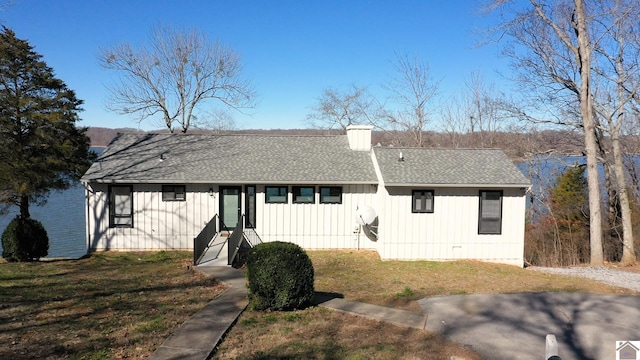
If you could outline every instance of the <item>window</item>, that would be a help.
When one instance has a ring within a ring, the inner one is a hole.
[[[502,200],[502,191],[480,191],[480,200],[479,217],[478,234],[501,234],[501,222]]]
[[[245,188],[245,228],[254,228],[256,223],[256,185],[247,185]]]
[[[109,189],[109,193],[110,227],[133,227],[133,205],[132,186],[111,186]]]
[[[311,204],[315,203],[315,187],[311,186],[294,186],[292,190],[293,194],[293,203],[304,203]]]
[[[320,187],[320,203],[327,204],[342,204],[342,187]]]
[[[434,209],[434,190],[413,190],[412,195],[412,213],[433,213]]]
[[[185,185],[162,185],[162,201],[185,201]]]
[[[265,197],[266,195],[265,203],[287,203],[287,197],[288,191],[287,186],[266,186],[265,191]]]

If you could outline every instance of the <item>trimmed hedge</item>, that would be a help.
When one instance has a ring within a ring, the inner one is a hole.
[[[314,293],[314,270],[311,260],[302,248],[292,243],[282,242],[261,243],[250,250],[247,259],[247,276],[249,291],[249,300],[252,308],[258,310],[283,310],[300,309],[308,304]]]
[[[48,255],[49,239],[46,231],[43,225],[38,221],[34,219],[17,216],[8,225],[2,235],[3,257],[9,261],[30,261],[37,260]]]

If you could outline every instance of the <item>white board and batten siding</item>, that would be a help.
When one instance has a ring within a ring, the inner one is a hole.
[[[412,189],[401,187],[381,188],[379,194],[379,237],[378,252],[383,259],[420,260],[449,260],[472,259],[523,266],[524,234],[525,221],[524,217],[526,202],[523,189],[517,188],[503,188],[502,209],[502,223],[501,234],[497,235],[478,234],[479,196],[480,188],[428,188],[434,191],[434,213],[412,213]]]
[[[187,250],[193,248],[193,240],[215,214],[219,214],[219,186],[202,184],[185,184],[186,196],[185,201],[162,201],[161,184],[133,184],[133,227],[109,227],[108,185],[92,183],[87,186],[87,196],[88,208],[87,219],[88,249],[92,251],[99,250]],[[293,204],[291,186],[288,186],[288,200],[286,204],[265,204],[264,185],[256,185],[256,231],[263,241],[283,241],[295,243],[306,249],[374,249],[377,245],[363,234],[356,231],[355,213],[358,206],[374,205],[376,186],[368,185],[343,185],[342,204],[320,204],[318,191],[320,186],[316,186],[315,204]],[[241,203],[242,213],[246,213],[244,192]],[[213,189],[213,194],[209,194],[209,189]]]
[[[363,234],[356,231],[358,229],[355,217],[357,206],[374,205],[376,185],[364,184],[366,185],[342,185],[342,204],[321,204],[319,200],[319,187],[316,185],[315,204],[293,204],[290,185],[289,187],[287,204],[271,204],[265,203],[264,186],[257,186],[257,199],[256,230],[264,242],[276,241],[292,242],[306,249],[375,249],[377,245]]]
[[[186,201],[162,201],[162,184],[133,184],[133,227],[109,227],[108,185],[92,183],[87,186],[87,201],[88,205],[87,224],[87,235],[88,249],[92,251],[97,250],[184,250],[193,249],[193,240],[218,211],[217,196],[210,196],[208,185],[186,185]]]

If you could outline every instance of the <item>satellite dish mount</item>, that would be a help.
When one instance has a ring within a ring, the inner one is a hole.
[[[369,238],[373,240],[377,240],[378,236],[378,222],[377,215],[374,209],[371,206],[365,205],[363,206],[357,206],[356,211],[355,220],[361,227]]]

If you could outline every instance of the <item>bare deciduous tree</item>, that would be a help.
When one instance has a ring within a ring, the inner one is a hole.
[[[138,122],[159,115],[164,125],[172,133],[177,124],[184,133],[193,125],[199,106],[211,100],[217,100],[234,109],[250,108],[253,104],[254,92],[250,83],[244,76],[240,55],[227,46],[217,41],[212,43],[204,34],[195,30],[174,30],[168,27],[155,27],[151,32],[148,45],[134,46],[127,43],[101,49],[98,58],[102,67],[120,74],[121,78],[110,86],[111,97],[108,108],[120,114],[136,114]]]
[[[621,144],[621,133],[624,123],[633,121],[633,117],[629,116],[632,112],[632,107],[639,94],[640,82],[638,75],[640,68],[640,5],[636,1],[622,0],[603,0],[595,3],[598,21],[594,21],[593,31],[600,39],[594,48],[595,59],[594,64],[594,74],[598,81],[594,101],[595,114],[604,121],[605,130],[610,135],[614,174],[617,187],[616,192],[618,197],[622,223],[623,251],[620,263],[629,264],[636,261],[627,177],[623,160],[623,150]]]
[[[424,133],[429,122],[430,106],[438,91],[439,82],[433,80],[430,73],[429,66],[416,57],[410,57],[406,55],[396,55],[395,64],[395,75],[385,87],[391,94],[391,102],[397,105],[397,109],[386,111],[386,121],[393,130],[398,130],[409,133],[412,139],[412,143],[407,145],[422,147],[426,145]]]
[[[504,95],[497,92],[493,84],[488,84],[480,73],[472,72],[465,83],[465,89],[449,98],[447,103],[441,107],[440,114],[444,130],[454,142],[453,147],[465,146],[474,147],[493,147],[497,146],[495,138],[496,132],[501,130],[504,124],[505,116],[508,112],[503,110],[503,103]],[[471,141],[463,145],[458,142],[460,134],[466,134]]]
[[[368,92],[367,88],[354,85],[352,85],[346,90],[342,90],[335,88],[329,88],[324,90],[322,94],[317,100],[317,104],[312,108],[312,112],[307,116],[307,120],[310,126],[314,128],[331,130],[335,129],[339,129],[344,132],[349,125],[377,125],[380,111],[380,106],[377,100]]]
[[[224,131],[235,130],[238,128],[235,120],[232,114],[227,109],[219,108],[215,108],[212,110],[203,112],[202,114],[195,119],[197,123],[199,128],[210,130],[214,133],[217,134],[223,133]]]
[[[441,119],[441,127],[443,132],[448,136],[450,144],[454,148],[459,148],[469,146],[466,140],[470,131],[469,120],[466,108],[466,102],[464,96],[459,96],[454,94],[446,100],[447,101],[440,106],[439,114]]]
[[[601,198],[598,175],[598,165],[595,122],[593,110],[592,65],[592,55],[593,43],[587,28],[593,20],[585,6],[584,0],[569,0],[549,1],[529,0],[530,5],[520,9],[510,9],[511,1],[495,0],[494,6],[507,8],[510,19],[504,22],[497,30],[500,36],[506,34],[515,40],[516,47],[506,54],[511,56],[519,71],[521,83],[528,86],[527,91],[533,90],[540,105],[579,108],[581,126],[583,130],[587,165],[587,173],[590,214],[590,261],[593,266],[603,264],[602,219],[600,204]],[[562,113],[557,113],[560,118]]]

